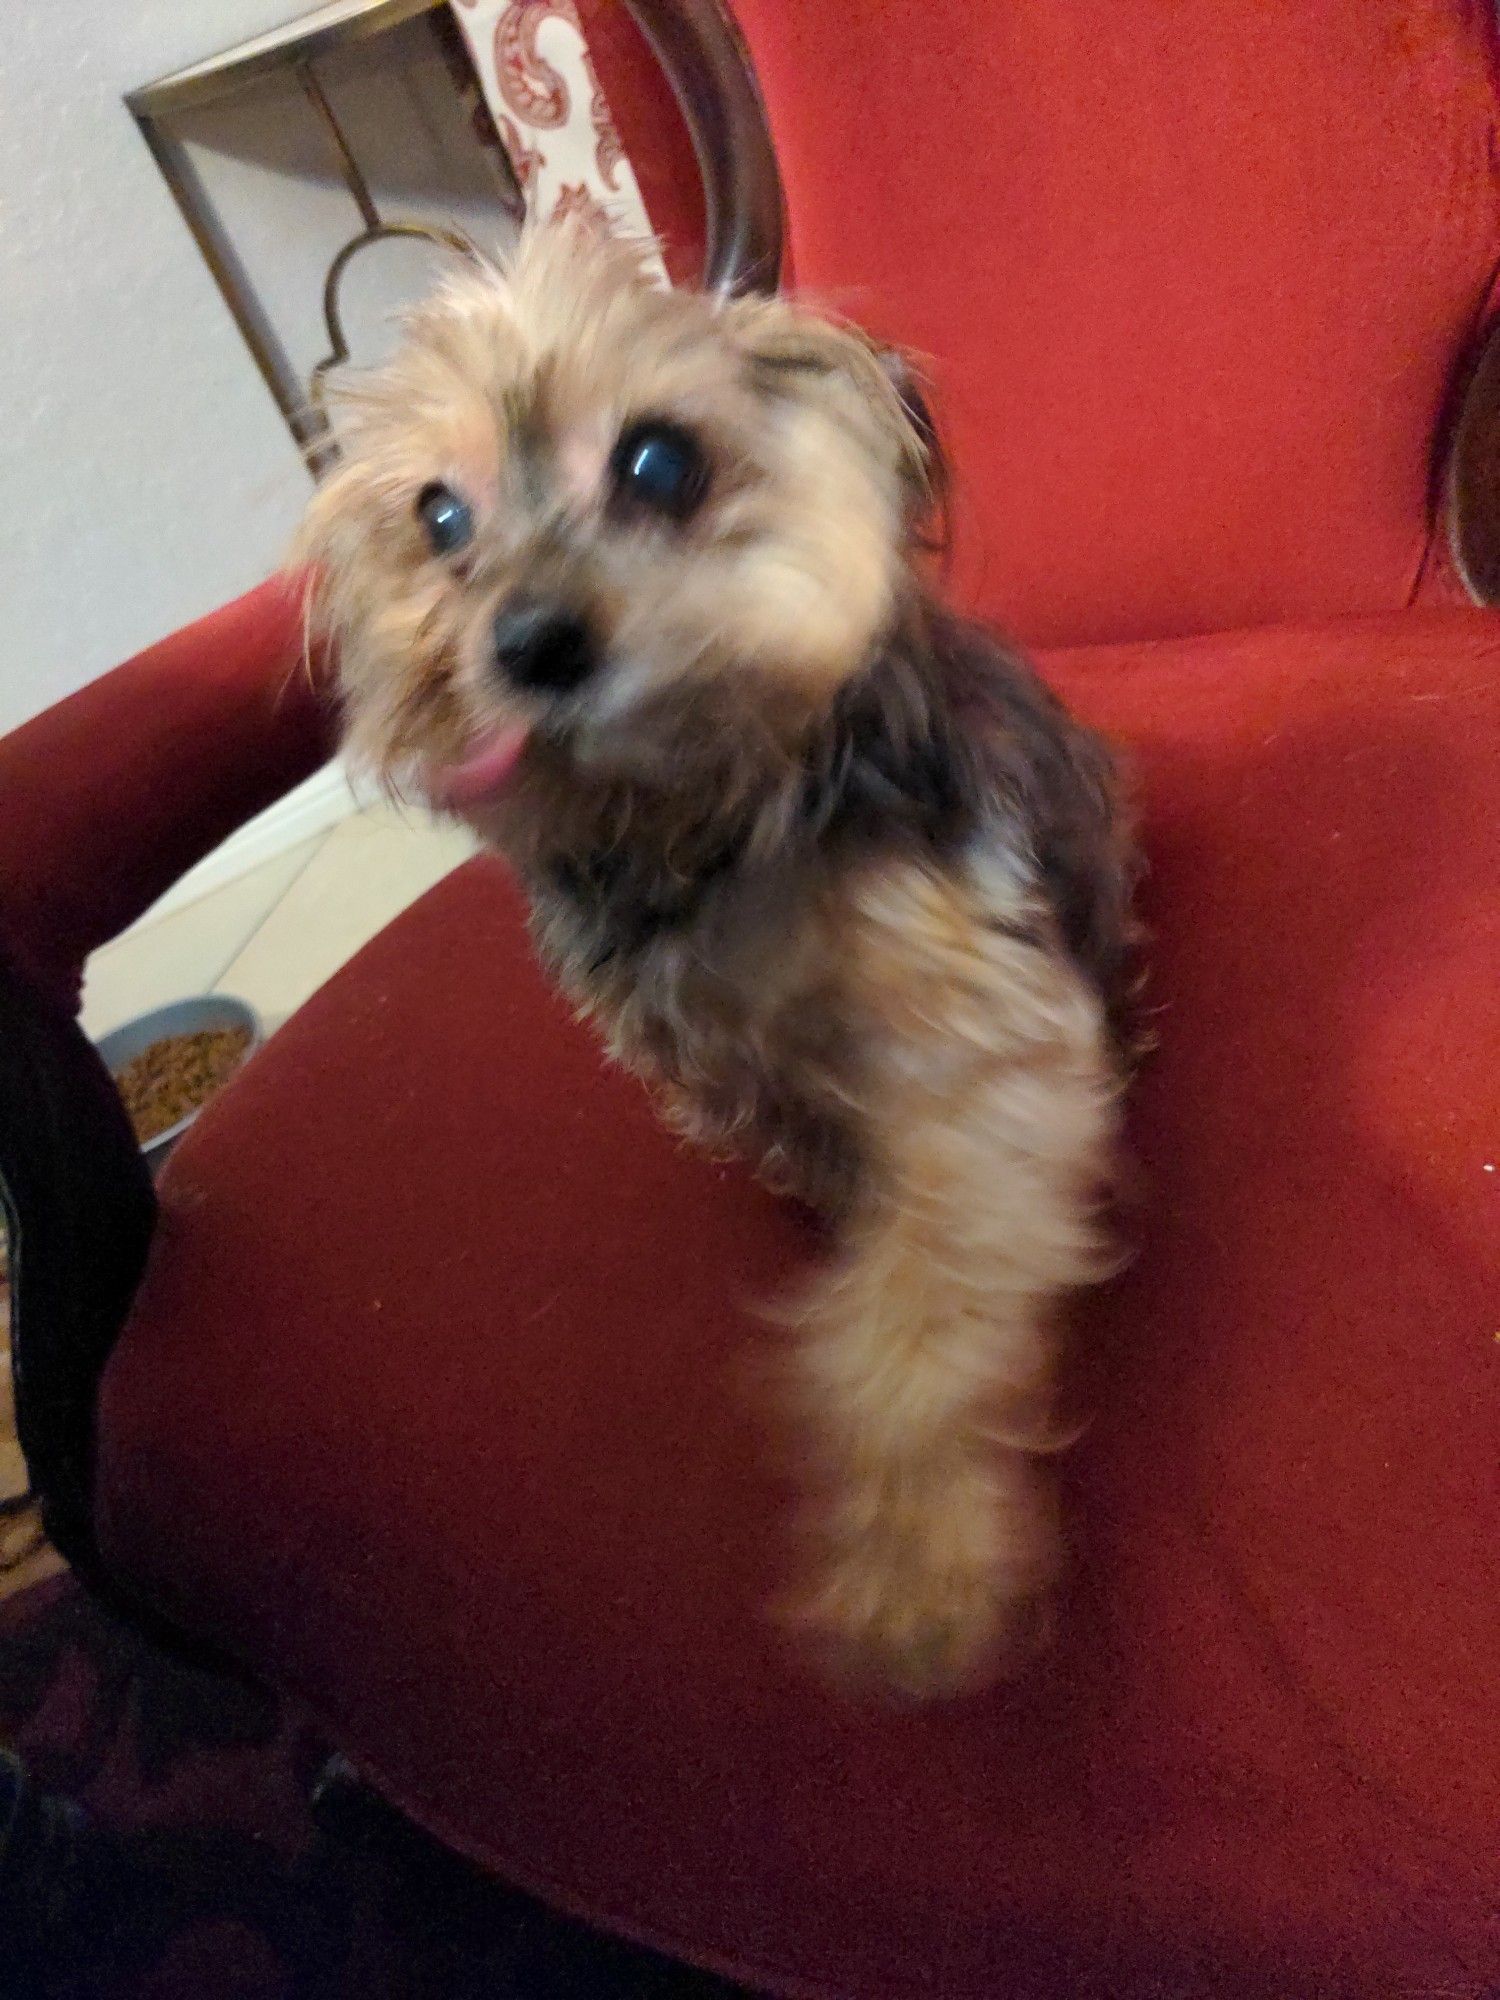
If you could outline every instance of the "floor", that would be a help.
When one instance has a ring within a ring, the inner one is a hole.
[[[283,1021],[371,937],[474,850],[465,832],[383,804],[361,810],[318,837],[288,851],[182,908],[143,922],[89,962],[84,999],[84,1027],[94,1036],[168,1001],[217,990],[250,1002],[270,1029]]]
[[[0,1744],[20,1757],[19,1768],[0,1755],[0,1982],[7,2000],[466,2000],[750,2000],[718,1981],[599,1935],[470,1870],[348,1781],[314,1822],[308,1792],[328,1753],[306,1721],[240,1676],[212,1675],[165,1650],[86,1595],[70,1577],[56,1577],[0,1604]],[[48,1792],[84,1809],[84,1832],[57,1836],[16,1785],[24,1772],[33,1802]]]

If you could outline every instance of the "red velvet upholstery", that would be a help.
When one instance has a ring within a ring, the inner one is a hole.
[[[796,1221],[735,1174],[680,1152],[539,983],[498,865],[472,863],[383,935],[271,1043],[181,1146],[164,1181],[161,1240],[102,1398],[102,1515],[108,1555],[157,1602],[301,1694],[398,1799],[454,1844],[572,1909],[778,1991],[862,1996],[1488,1994],[1498,1985],[1500,1742],[1493,1682],[1500,1074],[1500,627],[1487,615],[1449,611],[1074,653],[1050,665],[1082,710],[1128,737],[1141,761],[1159,1047],[1136,1096],[1143,1250],[1131,1273],[1079,1315],[1100,1373],[1097,1421],[1068,1463],[1079,1558],[1056,1657],[1018,1689],[917,1714],[850,1707],[822,1693],[757,1618],[788,1546],[762,1425],[743,1395],[743,1360],[769,1338],[748,1309],[815,1252]]]
[[[960,472],[960,576],[965,593],[1031,642],[1065,642],[1212,629],[1405,605],[1424,556],[1438,415],[1499,255],[1492,8],[1471,0],[945,0],[734,0],[765,90],[788,193],[797,279],[933,358],[941,408]]]
[[[76,1003],[86,956],[127,927],[203,855],[327,760],[333,748],[333,718],[316,666],[303,671],[304,639],[300,592],[275,578],[152,648],[0,740],[0,924],[13,947],[56,992]]]

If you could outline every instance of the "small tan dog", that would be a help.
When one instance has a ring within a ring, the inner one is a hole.
[[[837,1221],[838,1255],[796,1307],[798,1401],[819,1450],[815,1562],[794,1614],[846,1672],[921,1697],[972,1687],[1030,1629],[1059,1555],[1050,1478],[1055,1309],[1061,1294],[1110,1268],[1100,1219],[1120,1098],[1131,862],[1106,753],[994,639],[939,607],[921,578],[921,539],[938,471],[931,431],[898,363],[858,333],[786,300],[727,300],[653,287],[633,250],[569,225],[530,232],[508,269],[466,273],[411,318],[400,352],[342,393],[339,462],[314,498],[300,555],[316,566],[313,618],[337,640],[351,752],[393,783],[467,817],[520,871],[542,957],[618,1058],[653,1085],[675,1126],[710,1148],[735,1150]]]

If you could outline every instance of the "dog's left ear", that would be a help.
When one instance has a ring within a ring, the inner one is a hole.
[[[746,302],[742,327],[752,367],[768,394],[795,393],[820,380],[834,383],[843,394],[852,391],[892,448],[897,468],[910,497],[913,530],[945,513],[948,486],[947,467],[930,407],[911,359],[897,349],[878,345],[860,330],[778,301]]]
[[[917,527],[930,529],[934,547],[947,547],[949,528],[950,471],[948,461],[925,388],[910,356],[895,348],[876,349],[878,360],[894,391],[907,424],[920,443],[921,463],[915,515]]]

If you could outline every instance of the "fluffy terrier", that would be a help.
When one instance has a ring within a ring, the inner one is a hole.
[[[934,437],[900,364],[858,332],[784,299],[724,299],[653,287],[631,248],[556,225],[529,233],[508,269],[469,271],[412,316],[396,357],[343,390],[337,465],[314,498],[301,552],[315,568],[314,619],[336,638],[351,752],[394,784],[468,818],[521,875],[539,951],[567,994],[694,1141],[739,1153],[835,1221],[837,1252],[795,1308],[797,1402],[816,1448],[815,1549],[793,1615],[847,1672],[919,1696],[972,1687],[1028,1631],[1058,1559],[1049,1467],[1058,1298],[1110,1267],[1100,1210],[1116,1130],[1131,864],[1107,753],[1007,650],[936,603],[923,576],[922,539],[939,475]]]

